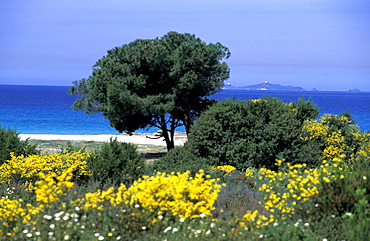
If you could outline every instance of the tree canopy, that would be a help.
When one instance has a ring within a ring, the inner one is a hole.
[[[83,110],[89,114],[100,112],[110,121],[110,125],[119,131],[131,133],[140,128],[158,127],[161,131],[169,149],[174,148],[174,132],[177,127],[184,125],[187,133],[194,120],[211,101],[207,97],[221,90],[225,80],[229,78],[229,66],[221,60],[229,58],[230,54],[229,50],[219,43],[213,44],[207,44],[200,39],[190,34],[180,34],[176,32],[170,32],[159,39],[136,40],[120,47],[116,47],[108,51],[107,55],[97,61],[93,68],[92,74],[86,79],[74,82],[74,86],[70,88],[69,93],[82,97],[75,101],[72,107],[76,110]]]

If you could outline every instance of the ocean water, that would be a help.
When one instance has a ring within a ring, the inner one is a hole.
[[[81,111],[74,111],[70,107],[78,97],[67,95],[68,87],[64,86],[32,86],[0,85],[0,126],[7,128],[12,128],[23,134],[118,134],[120,133],[109,125],[109,121],[100,114],[88,115]],[[319,108],[321,116],[326,113],[335,114],[340,114],[344,112],[349,112],[363,131],[370,131],[370,92],[325,92],[321,91],[315,92],[260,91],[232,90],[224,90],[210,97],[219,100],[235,97],[237,99],[243,100],[254,99],[269,95],[281,99],[285,102],[295,102],[302,96],[306,99],[310,98]],[[137,133],[150,132],[154,132],[159,129],[154,128],[147,130],[138,130]],[[179,128],[178,131],[183,131],[183,128]]]

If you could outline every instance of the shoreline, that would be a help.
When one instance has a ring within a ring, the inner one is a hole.
[[[39,140],[50,141],[54,140],[73,141],[88,141],[105,142],[109,142],[110,138],[117,138],[118,141],[123,142],[135,144],[146,145],[166,146],[166,142],[165,142],[163,137],[159,138],[156,137],[156,133],[142,133],[138,134],[136,133],[132,135],[124,134],[117,135],[111,134],[85,135],[65,134],[19,134],[20,139],[23,140],[29,139],[30,140]],[[175,146],[179,146],[184,144],[187,139],[186,134],[176,133],[175,136]]]

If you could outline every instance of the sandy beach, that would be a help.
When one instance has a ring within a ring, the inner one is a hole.
[[[102,135],[66,135],[44,134],[21,134],[19,135],[22,140],[28,139],[31,140],[55,140],[76,141],[89,141],[108,142],[112,138],[117,138],[118,141],[123,142],[146,145],[167,146],[163,138],[156,138],[155,133],[136,134],[130,135],[126,134],[116,135],[100,134]],[[175,146],[183,145],[186,140],[186,134],[176,134],[175,137]]]

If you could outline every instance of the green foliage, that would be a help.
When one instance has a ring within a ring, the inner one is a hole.
[[[351,171],[345,171],[341,172],[341,177],[336,180],[329,182],[322,181],[319,190],[319,194],[315,196],[312,201],[314,207],[312,208],[317,214],[322,216],[334,214],[340,217],[347,213],[354,213],[356,210],[356,205],[361,199],[370,200],[370,168],[364,168]],[[359,190],[364,190],[364,192],[359,192]]]
[[[109,143],[107,143],[97,151],[93,155],[87,159],[87,164],[89,169],[92,173],[91,178],[99,181],[103,183],[109,181],[119,183],[123,183],[127,184],[131,183],[141,176],[144,172],[145,162],[144,160],[137,151],[136,146],[132,144],[119,142],[115,139],[113,140],[111,139]]]
[[[169,150],[174,148],[173,135],[175,128],[182,125],[188,131],[194,119],[211,102],[206,97],[211,95],[220,90],[224,82],[229,76],[229,67],[221,60],[230,56],[229,50],[219,43],[213,44],[207,44],[200,39],[190,34],[181,34],[174,32],[170,32],[161,38],[142,40],[136,40],[128,44],[109,50],[107,55],[95,63],[92,75],[88,78],[75,82],[69,93],[79,95],[80,99],[76,100],[72,107],[76,110],[83,110],[89,114],[101,111],[110,122],[111,126],[121,132],[125,131],[130,133],[140,128],[157,126],[162,132]]]
[[[357,125],[355,125],[353,120],[349,113],[344,113],[340,115],[325,114],[319,120],[309,121],[303,124],[302,138],[305,140],[308,147],[321,151],[320,158],[329,160],[335,158],[340,158],[352,163],[355,164],[354,159],[368,158],[368,154],[370,139],[370,135],[366,133],[362,133]]]
[[[235,167],[239,170],[243,170],[249,167],[265,167],[271,169],[276,167],[274,164],[276,159],[285,159],[291,163],[308,161],[305,156],[300,154],[304,143],[300,138],[302,126],[302,118],[316,118],[317,111],[312,104],[299,101],[297,110],[297,105],[293,104],[285,104],[281,101],[274,98],[269,97],[265,99],[246,101],[227,100],[216,104],[211,107],[201,115],[191,130],[188,140],[187,146],[196,155],[205,159],[208,164],[217,166],[222,165],[231,165]],[[308,158],[316,158],[318,150],[306,148],[309,154],[305,153]]]
[[[36,149],[36,145],[34,145],[30,144],[28,140],[21,140],[17,131],[12,129],[5,129],[1,127],[0,128],[0,165],[4,163],[5,161],[10,159],[10,153],[14,151],[14,155],[18,156],[21,155],[37,154],[38,152]]]
[[[302,124],[305,120],[309,120],[317,118],[319,111],[317,107],[313,102],[309,101],[305,101],[303,97],[302,97],[300,98],[299,98],[297,103],[293,103],[293,107],[298,110],[297,111],[296,117]]]
[[[12,239],[3,239],[6,240],[137,240],[137,238],[143,236],[153,227],[146,224],[150,220],[154,218],[156,214],[140,207],[136,208],[122,203],[115,207],[107,207],[107,209],[101,210],[91,208],[86,210],[81,209],[66,202],[62,210],[60,206],[55,205],[47,211],[36,214],[34,217],[35,222],[31,225],[27,225],[21,222],[17,225],[23,228],[14,235]],[[157,223],[158,228],[161,224],[165,226],[165,223]],[[121,215],[124,213],[129,213],[133,215]],[[9,230],[10,234],[15,231]]]
[[[321,181],[318,187],[318,193],[310,198],[309,202],[306,202],[301,209],[297,210],[293,218],[307,220],[310,224],[310,229],[318,236],[324,237],[328,240],[369,240],[370,236],[370,228],[369,224],[370,218],[370,205],[367,200],[370,200],[370,182],[368,177],[370,176],[370,170],[368,163],[364,163],[361,168],[338,171],[332,174],[338,177],[329,182]]]
[[[168,173],[175,172],[184,172],[189,170],[193,176],[196,173],[201,169],[208,171],[210,170],[210,166],[205,163],[202,159],[196,156],[192,152],[181,146],[171,150],[163,157],[153,163],[152,167],[155,172],[164,172]]]

